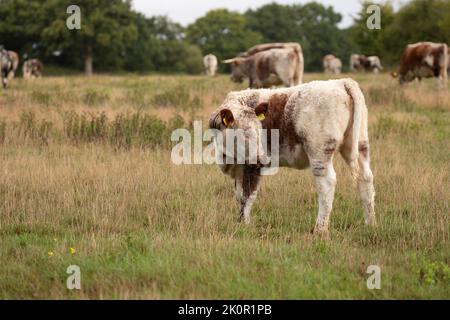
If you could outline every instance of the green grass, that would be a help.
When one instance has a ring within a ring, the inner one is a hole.
[[[360,82],[368,103],[373,172],[375,177],[377,230],[364,227],[362,209],[349,173],[341,158],[335,160],[338,182],[328,239],[311,235],[317,212],[317,199],[311,172],[282,169],[278,175],[264,178],[261,190],[252,212],[252,225],[246,226],[237,222],[238,207],[234,199],[233,182],[221,174],[217,167],[208,165],[177,166],[170,163],[170,145],[165,142],[173,127],[186,126],[194,119],[206,120],[228,91],[240,88],[223,75],[214,79],[183,76],[148,76],[47,78],[33,83],[13,82],[10,90],[0,92],[0,298],[79,299],[168,299],[186,298],[227,299],[335,299],[412,299],[450,298],[450,196],[448,189],[450,182],[450,94],[436,91],[431,81],[420,86],[412,85],[400,92],[386,75],[355,75]],[[74,264],[81,268],[81,290],[66,289],[67,267]],[[368,265],[378,265],[381,269],[381,290],[369,290],[366,285]],[[309,74],[306,80],[321,79],[323,75]],[[123,127],[122,134],[114,134],[117,122]],[[127,138],[131,138],[125,148],[119,147]],[[181,115],[185,120],[169,120]]]

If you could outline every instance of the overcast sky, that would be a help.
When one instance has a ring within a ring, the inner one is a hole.
[[[254,9],[268,3],[275,2],[282,4],[290,4],[299,3],[303,4],[311,1],[309,0],[221,0],[133,0],[134,8],[148,16],[159,15],[166,15],[173,20],[180,23],[185,26],[194,21],[199,17],[203,16],[208,10],[219,8],[229,8],[227,9],[243,12],[250,8]],[[336,11],[342,14],[343,20],[340,26],[345,27],[349,26],[352,22],[352,15],[354,15],[360,10],[360,0],[315,0],[327,6],[333,6]]]

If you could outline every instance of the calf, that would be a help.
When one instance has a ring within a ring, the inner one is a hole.
[[[267,90],[247,90],[230,93],[220,107],[210,117],[210,128],[217,129],[226,134],[227,129],[242,129],[246,139],[261,139],[261,129],[273,130],[277,129],[279,133],[279,164],[283,166],[299,169],[310,167],[315,178],[319,201],[319,211],[314,232],[327,232],[329,223],[329,217],[332,207],[336,182],[336,175],[333,166],[334,155],[339,152],[344,158],[356,180],[364,210],[366,224],[375,225],[373,176],[370,166],[368,131],[368,114],[364,97],[357,83],[349,78],[340,80],[316,81],[290,88]],[[255,165],[250,163],[245,152],[246,161],[242,165],[236,162],[224,161],[219,166],[224,173],[232,177],[235,181],[236,198],[240,206],[240,219],[249,224],[251,207],[256,198],[262,171],[265,166],[260,159],[270,159],[276,156],[268,151],[263,151]],[[228,155],[223,154],[224,160]]]

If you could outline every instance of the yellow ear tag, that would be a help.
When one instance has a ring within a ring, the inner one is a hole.
[[[225,126],[229,126],[228,125],[226,118],[223,118],[223,122]]]
[[[265,115],[262,113],[257,116],[258,120],[262,121],[265,120]]]

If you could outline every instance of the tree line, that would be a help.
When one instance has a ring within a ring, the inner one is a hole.
[[[191,24],[185,27],[165,16],[148,17],[133,10],[131,0],[78,0],[77,4],[81,10],[81,30],[69,30],[65,24],[69,15],[65,10],[72,4],[73,0],[0,0],[0,42],[9,50],[13,50],[29,57],[41,59],[46,63],[89,72],[94,68],[98,71],[162,72],[196,74],[203,71],[202,56],[211,52],[221,59],[231,58],[255,44],[266,42],[299,42],[303,47],[306,71],[322,71],[322,56],[331,53],[342,59],[346,66],[351,52],[380,56],[384,65],[391,66],[396,64],[404,47],[409,43],[420,41],[450,42],[450,0],[411,0],[395,11],[391,1],[378,2],[381,12],[381,29],[368,30],[366,22],[370,15],[365,9],[373,2],[364,1],[351,26],[344,29],[338,27],[343,17],[331,7],[316,2],[288,5],[272,3],[242,13],[221,9],[211,10]]]

